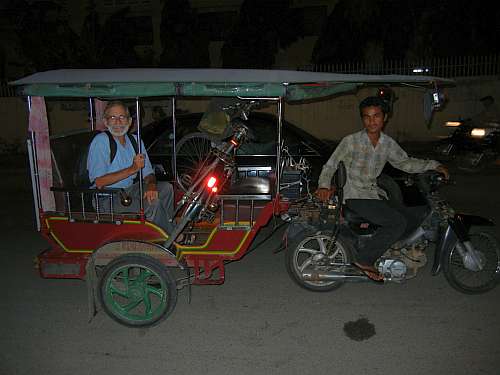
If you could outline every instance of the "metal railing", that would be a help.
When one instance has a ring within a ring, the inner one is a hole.
[[[415,60],[387,60],[379,63],[375,63],[360,61],[326,64],[312,64],[299,67],[298,70],[305,71],[343,73],[372,74],[380,74],[430,75],[450,78],[488,76],[500,75],[500,55],[490,55],[488,56],[459,56],[427,59]]]

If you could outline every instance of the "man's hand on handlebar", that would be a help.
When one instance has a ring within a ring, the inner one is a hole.
[[[330,199],[334,192],[334,190],[333,189],[323,188],[318,188],[315,193],[315,195],[320,201],[324,202],[328,202]]]
[[[449,176],[449,172],[446,166],[443,165],[439,165],[435,170],[440,173],[444,175],[445,180],[449,180],[450,174]]]

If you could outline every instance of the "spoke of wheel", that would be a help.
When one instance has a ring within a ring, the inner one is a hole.
[[[316,249],[312,249],[303,247],[301,247],[298,252],[301,253],[299,252],[304,252],[312,255],[316,255],[316,254],[320,253],[320,251]]]
[[[143,300],[144,299],[139,298],[138,299],[134,299],[132,300],[127,304],[123,306],[121,306],[121,309],[126,312],[128,312],[139,305]]]
[[[333,259],[335,259],[339,253],[340,251],[340,250],[337,246],[336,249],[334,253],[332,254],[330,258]],[[343,256],[340,257],[343,259]]]
[[[146,295],[151,294],[153,294],[161,298],[163,298],[164,294],[164,291],[160,285],[160,288],[156,288],[150,285],[149,285],[145,287]]]
[[[319,243],[320,251],[321,253],[326,254],[326,251],[327,249],[325,245],[325,241],[322,239],[317,239],[318,245]]]
[[[303,270],[312,263],[311,258],[308,258],[307,260],[300,265],[298,265],[299,271],[301,272],[305,271]]]
[[[152,308],[151,301],[148,294],[146,293],[145,293],[143,298],[143,302],[145,307],[145,315],[149,316],[150,314],[151,316]]]
[[[154,275],[150,270],[146,269],[141,269],[139,276],[137,278],[136,282],[141,282],[145,281],[147,277]]]
[[[194,152],[193,154],[195,155],[200,159],[201,152],[203,151],[202,146],[203,146],[202,142],[197,142],[196,139],[193,139],[192,143],[193,145]]]
[[[126,268],[121,271],[122,272],[117,273],[117,277],[120,273],[123,275],[123,281],[126,288],[128,291],[130,281],[129,278],[129,268]]]
[[[205,139],[198,145],[200,145],[200,149],[202,153],[201,155],[205,155],[206,153],[209,149],[209,145],[208,140],[205,140]]]
[[[111,294],[116,294],[124,298],[129,298],[128,289],[128,287],[126,291],[118,289],[114,284],[113,286],[112,282],[109,286],[109,291],[110,289]]]
[[[201,157],[203,149],[203,141],[201,142],[195,142],[195,146],[197,153],[197,154],[201,160]]]

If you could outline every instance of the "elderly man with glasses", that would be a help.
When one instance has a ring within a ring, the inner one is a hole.
[[[171,220],[173,215],[173,188],[168,182],[157,182],[144,145],[141,140],[141,146],[142,153],[136,153],[136,147],[132,144],[138,142],[137,136],[132,135],[133,139],[126,134],[133,122],[128,109],[122,102],[114,101],[108,103],[104,112],[104,123],[116,144],[116,153],[111,161],[110,138],[103,132],[94,137],[90,146],[87,161],[87,166],[90,181],[96,189],[111,188],[122,188],[132,200],[131,206],[124,206],[120,199],[113,199],[113,212],[138,212],[140,205],[140,192],[139,183],[133,181],[141,169],[144,181],[144,210],[146,218],[160,227],[168,233],[172,233],[173,227]],[[100,208],[107,209],[109,205],[109,201],[100,203]]]

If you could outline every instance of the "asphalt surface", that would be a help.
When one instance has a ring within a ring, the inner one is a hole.
[[[128,329],[114,322],[102,312],[88,323],[85,282],[75,280],[45,280],[40,278],[33,266],[33,258],[47,245],[33,229],[31,194],[24,169],[14,164],[3,164],[3,182],[0,187],[1,224],[3,241],[0,246],[0,281],[3,290],[0,305],[1,332],[0,339],[0,374],[157,374],[398,374],[500,374],[500,288],[479,296],[462,295],[449,287],[443,275],[431,277],[428,264],[416,278],[402,285],[390,284],[382,286],[368,283],[348,284],[333,293],[313,293],[301,289],[290,280],[285,270],[283,253],[272,254],[278,243],[279,233],[243,259],[226,266],[226,284],[219,286],[194,286],[192,292],[192,302],[188,303],[186,289],[180,292],[176,310],[164,323],[149,329]],[[459,209],[500,220],[499,169],[492,168],[480,176],[454,175],[458,185],[446,187],[443,192]]]

